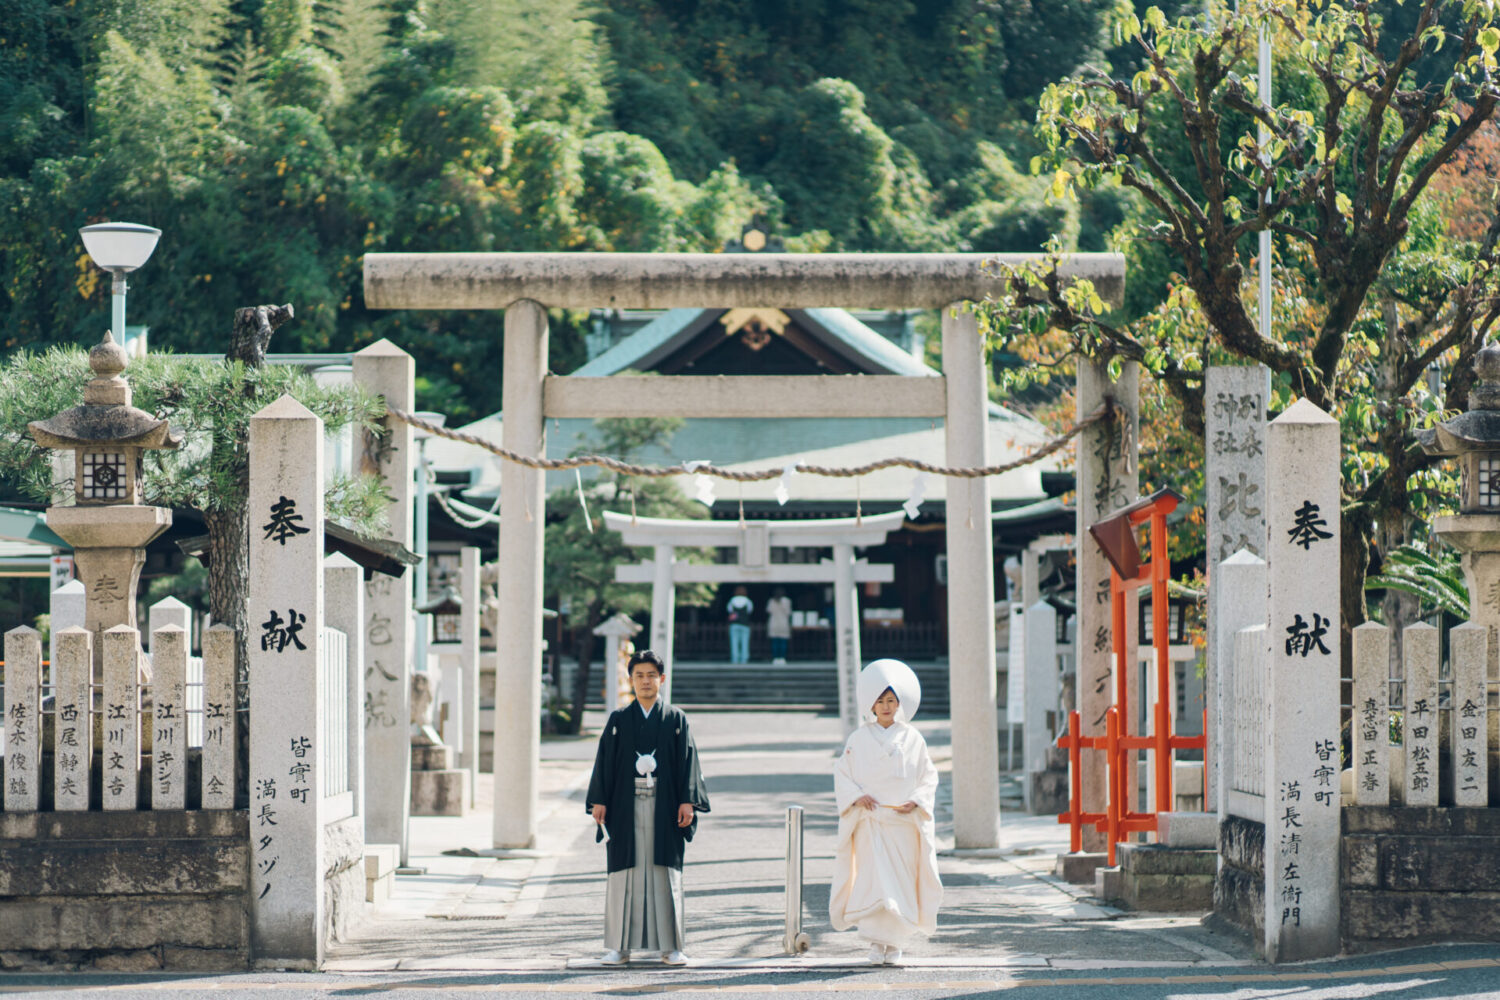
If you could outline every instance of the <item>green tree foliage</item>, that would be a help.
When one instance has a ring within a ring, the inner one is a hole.
[[[499,324],[494,316],[368,312],[361,301],[361,255],[370,250],[720,250],[752,213],[765,213],[792,249],[1036,250],[1051,233],[1096,249],[1124,210],[1108,191],[1078,207],[1044,205],[1037,182],[1014,171],[1037,146],[1022,124],[1045,81],[1106,51],[1105,14],[1123,0],[884,0],[745,3],[648,0],[275,0],[0,0],[0,340],[7,349],[93,341],[107,320],[108,289],[82,253],[75,230],[105,218],[150,221],[167,233],[152,262],[132,280],[131,321],[151,327],[153,344],[182,352],[220,352],[231,311],[247,301],[294,301],[299,317],[277,343],[283,351],[353,350],[386,335],[415,353],[433,396],[457,423],[498,408]],[[558,366],[583,359],[579,318],[557,314],[552,342]]]
[[[491,316],[370,313],[361,304],[361,255],[368,250],[598,249],[715,250],[763,200],[729,163],[696,185],[680,179],[648,139],[607,131],[609,49],[582,3],[537,4],[520,0],[210,0],[87,0],[76,5],[3,0],[5,59],[1,61],[0,212],[7,224],[0,242],[0,336],[8,349],[71,341],[90,344],[107,321],[108,288],[80,250],[76,228],[107,217],[159,224],[167,233],[148,268],[132,279],[131,321],[150,326],[154,345],[180,351],[221,352],[234,307],[271,297],[296,303],[298,317],[277,342],[282,351],[352,350],[388,335],[416,353],[429,384],[457,422],[498,409],[499,323]],[[555,339],[560,360],[581,356],[576,318],[559,315]]]
[[[640,551],[624,544],[618,532],[606,530],[600,518],[601,509],[633,510],[640,516],[675,518],[707,518],[706,508],[686,498],[673,479],[630,477],[607,471],[587,485],[590,510],[586,515],[576,488],[564,487],[548,496],[544,575],[545,590],[571,609],[568,621],[578,655],[570,718],[571,731],[578,732],[589,690],[594,628],[617,611],[633,615],[650,610],[650,587],[615,582],[615,567],[640,560]],[[664,448],[681,423],[679,419],[645,417],[598,420],[593,438],[582,443],[575,453],[609,454],[631,461],[647,448]],[[707,603],[708,595],[703,587],[678,587],[678,604]],[[703,558],[702,552],[679,550],[678,558],[692,561]]]
[[[1140,70],[1126,77],[1095,70],[1049,87],[1041,98],[1037,129],[1049,152],[1038,160],[1059,199],[1102,185],[1130,191],[1129,224],[1120,236],[1151,274],[1167,277],[1170,295],[1143,316],[1108,316],[1087,283],[1064,289],[1030,269],[1016,274],[1012,293],[993,315],[998,341],[1046,367],[1074,353],[1135,360],[1154,378],[1157,396],[1186,433],[1175,446],[1201,452],[1205,405],[1202,368],[1238,358],[1263,363],[1272,370],[1276,409],[1304,396],[1340,418],[1345,446],[1342,605],[1346,630],[1366,620],[1365,576],[1372,557],[1406,542],[1419,517],[1453,497],[1436,463],[1415,445],[1414,432],[1466,404],[1474,355],[1500,316],[1500,214],[1491,192],[1481,237],[1454,241],[1431,183],[1495,114],[1500,95],[1495,79],[1500,43],[1495,4],[1441,0],[1375,6],[1245,0],[1237,11],[1214,2],[1207,28],[1201,14],[1171,22],[1158,9],[1121,18],[1119,36],[1138,47]],[[1272,335],[1261,336],[1248,264],[1263,230],[1277,238]],[[1264,27],[1275,48],[1275,94],[1268,107],[1256,96],[1256,37]]]

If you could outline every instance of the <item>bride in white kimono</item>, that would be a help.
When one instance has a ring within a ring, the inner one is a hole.
[[[839,815],[838,842],[830,895],[830,920],[836,931],[857,925],[859,935],[873,943],[868,956],[871,964],[893,964],[901,960],[902,947],[914,934],[932,935],[943,892],[937,869],[933,807],[938,777],[922,736],[909,722],[920,702],[920,684],[911,669],[900,661],[885,659],[872,662],[861,672],[856,686],[860,705],[865,706],[865,723],[851,735],[835,768],[835,792]]]

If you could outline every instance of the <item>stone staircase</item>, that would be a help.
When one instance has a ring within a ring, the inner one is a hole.
[[[836,712],[838,708],[838,688],[834,662],[795,662],[784,665],[757,663],[734,665],[722,662],[678,662],[672,676],[672,701],[687,708],[708,709],[742,709],[755,707],[800,708]],[[929,717],[947,715],[949,710],[948,665],[944,662],[910,663],[922,685],[921,715]],[[601,707],[602,687],[602,683],[591,685],[600,691],[591,698],[590,707]],[[565,664],[564,676],[566,685],[569,672]]]

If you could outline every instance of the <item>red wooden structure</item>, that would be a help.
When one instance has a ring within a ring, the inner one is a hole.
[[[1178,493],[1166,488],[1123,507],[1088,529],[1110,562],[1111,631],[1116,687],[1114,703],[1106,712],[1104,735],[1083,737],[1079,711],[1070,711],[1067,732],[1058,738],[1057,745],[1069,751],[1070,807],[1058,820],[1070,826],[1070,852],[1082,850],[1082,828],[1087,823],[1106,835],[1108,866],[1116,865],[1116,845],[1132,833],[1157,830],[1157,814],[1173,809],[1172,750],[1207,747],[1206,711],[1202,736],[1185,736],[1174,734],[1171,715],[1171,662],[1169,658],[1168,582],[1171,574],[1165,519],[1183,499]],[[1130,703],[1128,684],[1126,600],[1128,592],[1148,583],[1151,588],[1156,697],[1149,735],[1130,735],[1134,710]],[[1103,751],[1107,770],[1105,812],[1083,812],[1081,763],[1083,750]],[[1135,800],[1134,769],[1128,766],[1134,752],[1145,750],[1151,755],[1150,766],[1155,768],[1155,801],[1150,812],[1132,809]],[[1142,563],[1136,533],[1140,525],[1148,525],[1150,561]]]

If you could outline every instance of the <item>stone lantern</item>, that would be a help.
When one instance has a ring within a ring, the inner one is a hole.
[[[462,641],[462,602],[459,594],[450,588],[445,588],[435,599],[416,608],[418,613],[431,615],[433,620],[432,631],[434,643],[458,643]]]
[[[85,627],[94,633],[94,663],[97,676],[102,664],[102,632],[122,624],[137,628],[135,595],[147,544],[171,525],[171,509],[140,504],[143,455],[146,450],[179,448],[181,441],[166,422],[131,406],[132,390],[122,374],[128,363],[128,355],[107,330],[102,341],[89,352],[89,364],[95,375],[84,388],[84,404],[28,425],[31,436],[42,448],[71,450],[75,456],[75,506],[52,506],[46,512],[46,525],[73,546],[76,571],[86,590]]]
[[[1500,515],[1500,344],[1489,344],[1477,354],[1473,365],[1480,382],[1470,391],[1468,411],[1427,431],[1419,432],[1417,441],[1428,455],[1458,456],[1461,465],[1460,518],[1470,515]]]
[[[1470,598],[1470,621],[1486,627],[1488,634],[1486,675],[1494,678],[1500,665],[1500,552],[1500,344],[1490,343],[1478,352],[1473,363],[1479,380],[1469,394],[1469,410],[1430,430],[1418,432],[1417,441],[1428,455],[1456,456],[1461,464],[1460,514],[1436,517],[1431,532],[1459,551]],[[1493,778],[1497,772],[1498,712],[1488,713],[1489,770]]]

